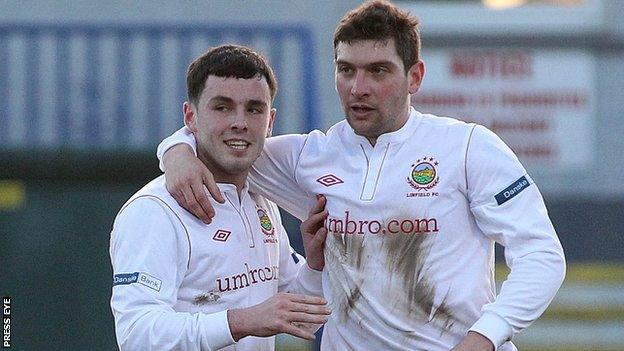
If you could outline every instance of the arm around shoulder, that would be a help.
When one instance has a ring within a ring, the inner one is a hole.
[[[272,137],[266,140],[262,154],[255,162],[249,175],[250,185],[250,190],[263,196],[272,201],[302,221],[306,219],[308,212],[315,204],[314,194],[309,194],[300,184],[298,177],[300,163],[310,145],[315,143],[309,139],[314,139],[313,133],[309,134],[291,134]]]
[[[197,157],[196,144],[193,134],[184,126],[175,133],[161,142],[158,147],[157,155],[160,160],[160,168],[165,172],[166,188],[178,203],[181,206],[209,225],[214,214],[214,209],[209,199],[206,189],[217,202],[224,203],[225,201],[218,188],[212,174],[204,164]]]
[[[196,142],[194,137],[190,130],[185,127],[181,128],[168,137],[161,141],[157,148],[157,156],[159,160],[159,166],[161,171],[165,172],[166,166],[164,162],[164,157],[171,148],[178,145],[183,144],[188,146],[193,154],[196,155]]]

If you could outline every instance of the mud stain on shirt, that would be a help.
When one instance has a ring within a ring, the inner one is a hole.
[[[357,319],[366,318],[359,306],[362,296],[365,279],[380,279],[385,280],[388,301],[394,313],[403,314],[418,324],[432,324],[441,330],[441,335],[447,332],[457,324],[451,308],[447,303],[448,290],[441,296],[436,296],[435,279],[428,270],[426,262],[435,240],[435,234],[396,233],[367,238],[368,234],[347,235],[339,233],[331,233],[327,240],[325,254],[332,297],[331,307],[339,321],[343,323],[349,319],[358,323]],[[372,261],[380,263],[381,271],[371,272],[367,265]],[[375,274],[374,278],[369,274]]]
[[[409,317],[424,320],[426,324],[433,323],[441,330],[441,335],[454,326],[454,319],[452,311],[446,302],[449,291],[445,293],[440,302],[436,305],[436,287],[434,283],[435,279],[427,269],[426,261],[435,240],[435,234],[398,233],[386,235],[384,239],[384,253],[386,257],[386,268],[388,272],[388,288],[396,295],[404,295],[403,298],[396,296],[398,301],[393,308],[398,312],[404,313]],[[397,284],[402,288],[397,292]]]
[[[345,322],[356,307],[357,303],[361,296],[361,285],[363,281],[363,271],[365,270],[363,257],[364,235],[342,235],[338,233],[332,233],[326,244],[325,258],[327,267],[330,271],[330,287],[332,294],[332,308],[342,322]]]
[[[360,288],[359,286],[355,286],[353,290],[351,290],[349,295],[347,298],[347,303],[350,309],[353,309],[355,306],[356,301],[359,299],[361,293]]]

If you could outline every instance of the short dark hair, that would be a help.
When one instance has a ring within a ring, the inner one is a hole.
[[[420,38],[418,18],[407,12],[402,11],[390,2],[383,0],[376,0],[366,2],[345,15],[339,23],[334,34],[334,54],[337,58],[336,48],[340,42],[350,43],[360,40],[376,40],[380,41],[394,39],[397,53],[403,63],[406,73],[419,59],[421,42]]]
[[[253,77],[260,76],[265,78],[269,87],[271,98],[271,103],[274,99],[277,91],[277,84],[274,73],[267,60],[264,56],[248,47],[240,45],[227,44],[211,48],[190,64],[187,71],[187,91],[189,102],[197,105],[207,79],[211,75],[219,77],[249,79]]]

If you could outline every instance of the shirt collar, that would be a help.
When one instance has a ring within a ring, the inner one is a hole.
[[[410,113],[406,122],[401,128],[396,131],[380,135],[377,139],[377,143],[381,143],[385,142],[392,143],[399,143],[403,142],[413,135],[414,132],[417,127],[422,119],[422,115],[412,107],[410,107]]]
[[[235,185],[230,183],[215,183],[219,189],[223,194],[225,196],[233,202],[241,203],[241,199],[245,199],[248,195],[249,184],[247,180],[241,192],[240,199],[238,195],[237,189]]]

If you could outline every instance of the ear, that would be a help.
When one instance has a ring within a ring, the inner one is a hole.
[[[423,80],[425,72],[425,68],[423,60],[418,60],[410,69],[408,72],[409,86],[409,93],[412,94],[416,93],[419,89]]]
[[[194,133],[197,132],[197,115],[192,104],[190,102],[186,101],[183,105],[183,113],[184,123],[189,130]]]
[[[275,108],[271,108],[269,116],[269,120],[266,137],[271,137],[272,133],[273,125],[274,125],[274,121],[276,114],[276,110]]]

